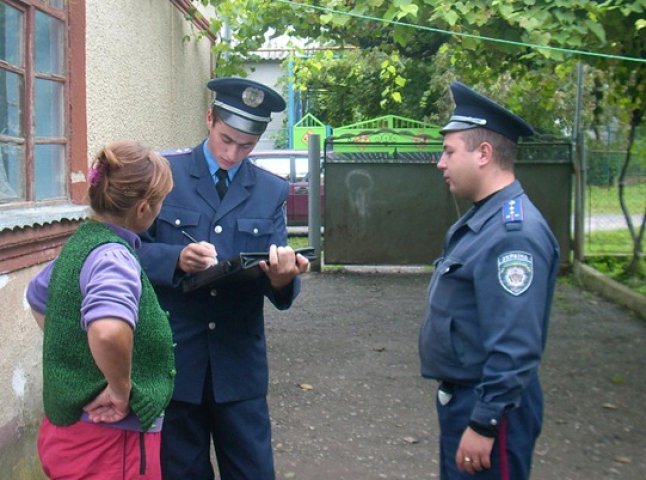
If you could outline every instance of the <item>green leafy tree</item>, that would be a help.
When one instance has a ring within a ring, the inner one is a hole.
[[[328,123],[339,125],[390,113],[441,122],[451,108],[447,87],[451,80],[458,78],[500,101],[530,121],[540,132],[558,135],[571,132],[576,91],[574,70],[578,61],[590,64],[586,87],[590,93],[584,112],[584,124],[595,126],[602,117],[612,114],[626,124],[626,158],[619,177],[620,200],[634,243],[633,270],[639,267],[646,214],[639,230],[633,226],[623,201],[624,178],[631,160],[636,133],[643,121],[646,95],[644,63],[587,54],[581,50],[602,52],[635,59],[645,59],[646,2],[642,0],[467,0],[448,2],[441,0],[200,0],[216,9],[209,28],[222,39],[214,47],[217,75],[242,74],[241,63],[263,42],[266,31],[311,39],[321,45],[334,45],[333,51],[295,59],[292,82],[309,100],[309,108]]]
[[[603,97],[609,105],[624,113],[627,120],[627,136],[624,146],[626,153],[620,172],[618,182],[619,201],[633,242],[633,253],[631,261],[626,269],[626,274],[644,276],[642,257],[644,236],[646,228],[646,203],[642,215],[642,220],[639,226],[633,224],[631,213],[628,209],[625,199],[626,176],[632,162],[634,153],[638,152],[637,133],[644,124],[644,115],[646,111],[646,69],[643,63],[634,64],[610,59],[598,59],[594,63],[599,70],[605,73],[606,83],[602,84]],[[628,55],[642,59],[646,58],[646,1],[636,2],[620,2],[605,11],[602,20],[608,40],[607,44],[613,52],[619,55]]]
[[[274,35],[285,34],[311,39],[319,44],[337,46],[336,55],[327,58],[320,56],[300,60],[293,82],[300,89],[315,92],[319,100],[326,102],[329,111],[335,108],[333,95],[339,91],[323,75],[315,76],[307,73],[334,70],[324,64],[342,62],[345,56],[356,65],[356,75],[363,71],[370,88],[364,89],[377,100],[367,101],[368,96],[345,98],[331,118],[345,118],[352,122],[365,110],[364,119],[373,114],[376,102],[380,107],[379,114],[394,112],[426,120],[451,107],[446,91],[451,79],[458,77],[502,101],[511,100],[511,107],[534,122],[541,131],[555,133],[570,130],[575,86],[573,72],[575,59],[560,50],[530,48],[529,44],[550,45],[557,48],[579,48],[585,45],[596,45],[605,41],[605,30],[598,20],[609,4],[587,0],[502,0],[490,2],[470,1],[445,2],[441,0],[323,0],[201,0],[216,9],[210,30],[221,35],[227,24],[231,33],[214,46],[216,57],[216,70],[219,75],[241,74],[240,61],[263,41],[263,35],[271,29]],[[351,54],[347,47],[373,53],[364,55]],[[483,41],[482,37],[504,39],[500,42]],[[374,59],[381,58],[377,75]],[[554,118],[543,115],[544,110],[552,112]]]

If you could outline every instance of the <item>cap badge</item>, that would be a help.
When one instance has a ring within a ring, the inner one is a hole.
[[[242,100],[244,104],[248,106],[253,108],[257,107],[263,103],[264,97],[264,92],[258,88],[252,87],[247,87],[242,93]]]

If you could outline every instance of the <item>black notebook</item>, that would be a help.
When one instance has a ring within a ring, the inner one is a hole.
[[[209,287],[211,288],[223,285],[249,281],[256,279],[265,274],[258,265],[261,260],[269,261],[269,252],[241,252],[239,255],[222,261],[206,270],[189,275],[183,279],[181,284],[183,292],[190,292],[203,287]],[[295,250],[295,254],[301,254],[311,262],[317,259],[316,252],[313,247],[305,247]]]

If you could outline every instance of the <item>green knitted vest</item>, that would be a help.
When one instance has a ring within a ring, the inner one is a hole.
[[[71,424],[79,420],[83,407],[99,394],[108,383],[96,365],[90,351],[86,332],[80,328],[81,320],[80,310],[82,299],[79,282],[82,265],[92,250],[105,243],[119,243],[127,247],[137,259],[134,250],[108,227],[95,221],[88,221],[81,224],[65,245],[53,269],[48,291],[43,346],[43,394],[45,414],[53,424],[62,426]],[[134,339],[132,359],[130,406],[139,419],[144,430],[148,430],[170,401],[175,374],[172,335],[167,314],[161,308],[149,279],[142,270],[141,276],[142,290]]]

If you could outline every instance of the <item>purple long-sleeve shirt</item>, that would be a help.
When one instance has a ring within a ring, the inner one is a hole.
[[[81,306],[81,328],[86,331],[91,322],[104,318],[116,318],[122,320],[135,329],[138,317],[139,302],[141,294],[141,266],[125,246],[117,243],[107,243],[97,247],[88,255],[81,269],[79,284],[83,298]],[[50,263],[29,282],[26,295],[27,300],[34,311],[46,316],[46,307],[48,295],[48,289],[55,260]],[[140,239],[134,232],[112,224],[107,225],[134,249],[139,246]],[[140,422],[132,412],[121,421],[104,425],[127,430],[141,431]],[[148,432],[161,431],[161,418],[159,418]],[[80,420],[90,421],[84,412]]]
[[[83,298],[81,308],[81,326],[85,331],[92,321],[102,318],[117,318],[127,322],[133,329],[136,324],[139,300],[141,295],[140,264],[122,244],[108,243],[99,246],[89,254],[81,269],[80,278],[80,287]],[[27,299],[32,309],[44,315],[48,296],[48,288],[55,260],[43,269],[30,283],[27,290]],[[139,237],[131,231],[114,225],[109,225],[114,232],[129,243],[134,249],[139,246]]]

